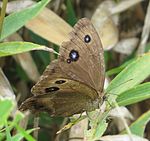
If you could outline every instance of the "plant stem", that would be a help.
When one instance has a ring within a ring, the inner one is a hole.
[[[2,9],[0,15],[0,37],[1,37],[3,25],[4,20],[6,12],[6,8],[8,1],[9,0],[3,0]]]

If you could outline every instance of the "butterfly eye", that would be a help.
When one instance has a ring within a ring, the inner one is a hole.
[[[50,88],[46,88],[45,91],[46,93],[51,92],[58,91],[60,89],[57,87],[48,87]]]
[[[84,38],[84,40],[87,44],[88,43],[91,41],[91,37],[88,35],[87,34]]]
[[[65,80],[59,80],[54,83],[58,84],[62,84],[66,82]]]
[[[71,50],[69,56],[72,62],[73,61],[77,61],[79,57],[78,51],[74,50]]]

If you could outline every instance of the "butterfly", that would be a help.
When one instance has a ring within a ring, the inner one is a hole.
[[[29,109],[32,113],[39,112],[47,112],[52,116],[56,116],[67,117],[84,112],[85,111],[89,112],[94,110],[98,108],[103,101],[104,94],[103,91],[105,74],[104,55],[103,48],[99,36],[91,22],[91,21],[86,18],[81,18],[75,25],[72,32],[69,35],[69,41],[63,42],[60,48],[59,56],[57,60],[52,61],[48,67],[45,70],[39,81],[34,85],[31,91],[34,95],[26,100],[21,104],[20,109],[24,111]]]

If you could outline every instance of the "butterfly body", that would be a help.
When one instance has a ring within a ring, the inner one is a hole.
[[[49,113],[52,116],[62,116],[64,117],[69,116],[87,111],[92,111],[99,107],[99,105],[103,100],[103,93],[104,77],[105,69],[104,64],[103,49],[98,35],[96,31],[91,22],[87,19],[83,18],[75,25],[73,30],[70,34],[70,38],[68,42],[63,42],[60,48],[60,55],[57,60],[54,60],[46,69],[40,79],[31,90],[34,96],[28,99],[21,105],[20,109],[25,110],[29,109],[33,112],[40,112],[44,111]]]

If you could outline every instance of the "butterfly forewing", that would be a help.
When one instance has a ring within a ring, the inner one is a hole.
[[[70,34],[70,41],[63,43],[60,49],[59,65],[63,72],[71,78],[73,79],[84,83],[95,89],[96,91],[103,92],[104,78],[105,69],[104,64],[103,49],[98,35],[95,29],[92,24],[88,19],[84,18],[83,18],[75,25],[74,29]]]

